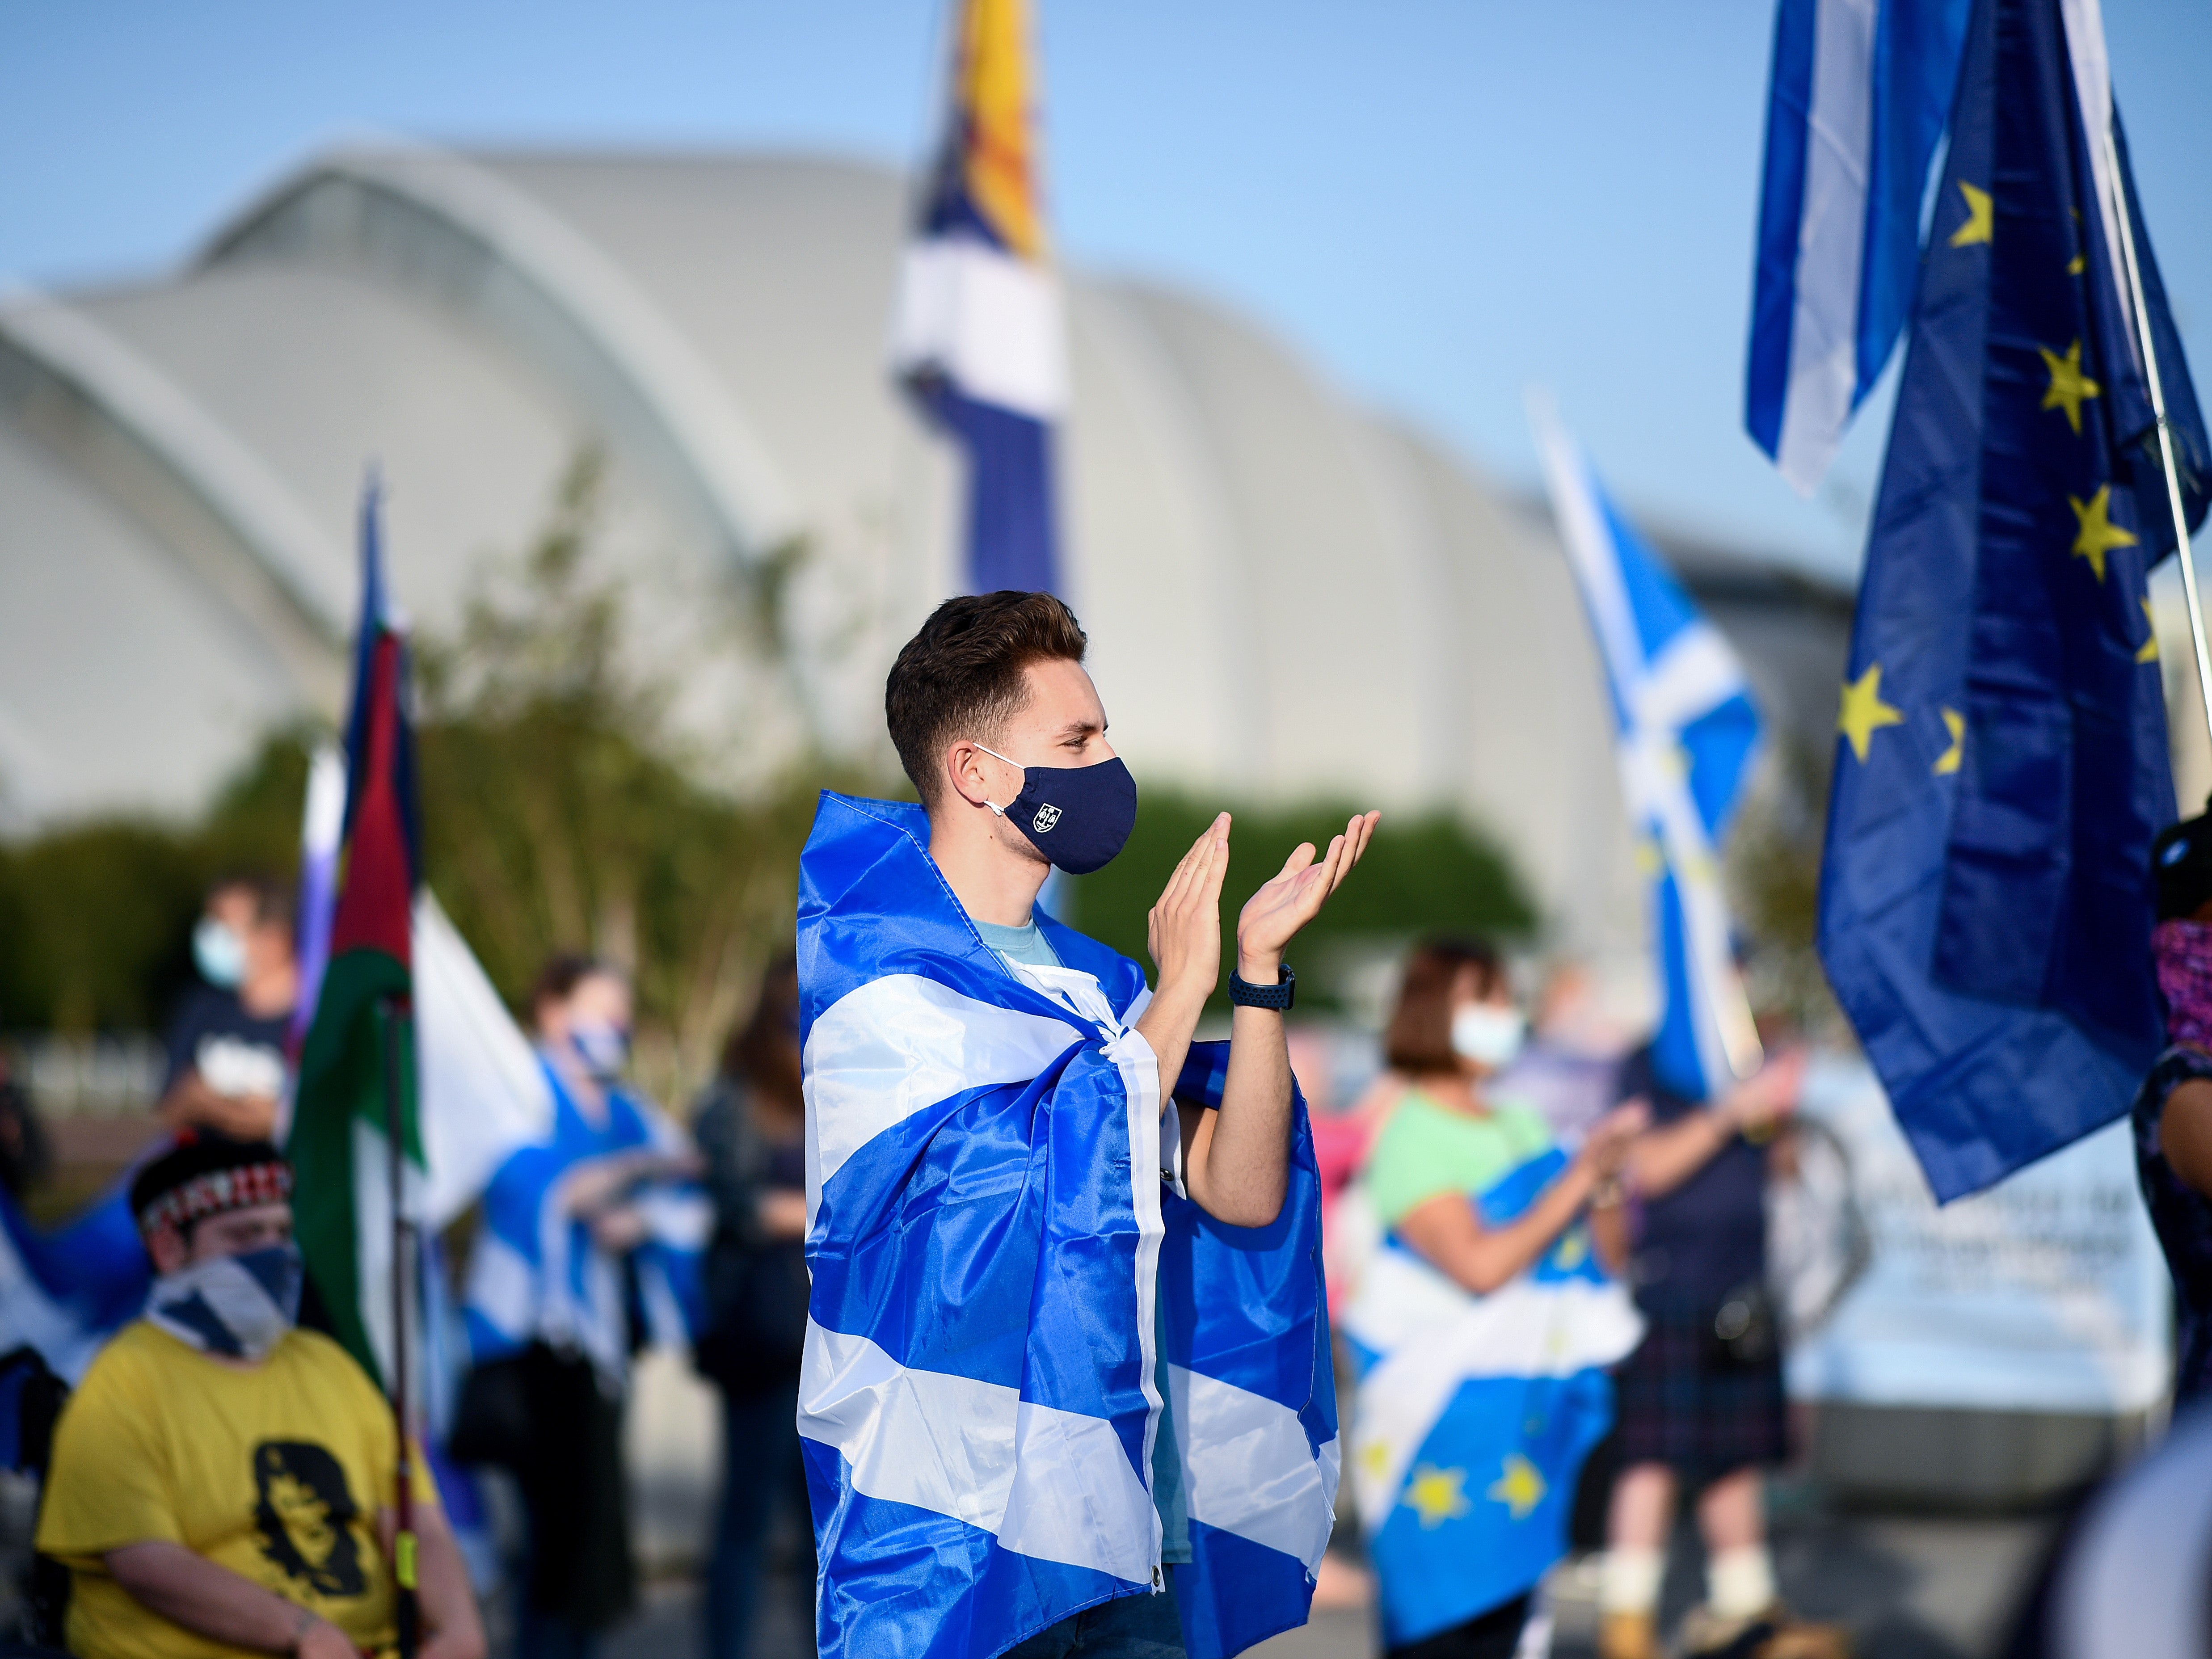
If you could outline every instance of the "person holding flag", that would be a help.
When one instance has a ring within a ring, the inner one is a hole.
[[[1046,249],[1032,9],[1028,0],[965,0],[959,5],[946,128],[921,205],[916,235],[904,253],[891,333],[893,371],[925,414],[959,444],[969,469],[963,580],[968,592],[1061,589],[1054,458],[1056,423],[1066,404],[1066,355],[1060,288]]]
[[[1355,1488],[1379,1583],[1383,1640],[1392,1659],[1508,1659],[1519,1649],[1537,1581],[1563,1555],[1580,1466],[1611,1421],[1610,1386],[1603,1369],[1633,1347],[1641,1328],[1625,1292],[1607,1278],[1626,1259],[1623,1163],[1645,1119],[1640,1105],[1616,1109],[1594,1125],[1573,1154],[1560,1148],[1541,1115],[1490,1085],[1518,1054],[1525,1027],[1501,958],[1480,940],[1436,939],[1413,951],[1385,1036],[1387,1064],[1411,1084],[1378,1137],[1363,1171],[1367,1194],[1389,1239],[1366,1267],[1344,1324],[1361,1373],[1353,1438]]]
[[[1603,1659],[1644,1659],[1657,1652],[1656,1612],[1678,1486],[1698,1486],[1698,1519],[1708,1549],[1708,1597],[1686,1633],[1692,1651],[1717,1650],[1763,1628],[1768,1637],[1786,1626],[1765,1540],[1761,1467],[1780,1462],[1788,1446],[1781,1358],[1766,1290],[1765,1194],[1773,1125],[1796,1106],[1804,1054],[1765,1055],[1738,973],[1717,852],[1759,750],[1759,722],[1735,654],[1605,493],[1588,460],[1540,396],[1530,406],[1561,535],[1604,662],[1618,726],[1621,783],[1651,894],[1652,933],[1664,1003],[1657,1031],[1624,1066],[1618,1095],[1648,1105],[1654,1122],[1629,1158],[1626,1178],[1637,1200],[1635,1301],[1650,1329],[1619,1371],[1621,1472],[1611,1503],[1600,1638]],[[1827,1651],[1834,1633],[1800,1626],[1796,1638],[1808,1655]]]
[[[125,1328],[97,1356],[60,1416],[34,1541],[70,1572],[66,1646],[79,1659],[230,1659],[245,1653],[335,1659],[413,1651],[424,1659],[485,1659],[486,1644],[462,1559],[421,1467],[420,1454],[361,1366],[334,1340],[295,1324],[302,1285],[302,1255],[292,1239],[298,1184],[275,1147],[187,1130],[134,1179],[129,1199],[155,1274],[144,1316]]]
[[[1218,983],[1230,817],[1222,813],[1184,855],[1148,921],[1158,982],[1036,905],[1050,870],[1086,874],[1118,854],[1135,822],[1136,785],[1112,748],[1073,614],[1050,593],[1005,592],[945,601],[898,654],[886,684],[886,721],[921,806],[824,794],[801,862],[798,925],[811,1297],[798,1419],[817,1532],[819,1650],[836,1659],[896,1651],[915,1659],[1224,1658],[1304,1620],[1331,1526],[1339,1453],[1320,1261],[1318,1171],[1283,1031],[1297,986],[1284,951],[1360,860],[1379,814],[1355,816],[1324,852],[1300,846],[1240,915],[1229,1042],[1194,1043],[1196,1022]]]
[[[1817,934],[1826,970],[1939,1202],[1978,1191],[2121,1115],[2164,1042],[2153,957],[2152,842],[2177,815],[2148,572],[2203,519],[2212,456],[2133,186],[2093,0],[1977,0],[1971,18],[1841,694]],[[2201,689],[2212,689],[2191,562],[2181,561]]]

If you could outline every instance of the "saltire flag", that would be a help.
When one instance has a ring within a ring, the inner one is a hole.
[[[1048,258],[1042,193],[1038,84],[1030,0],[962,0],[945,127],[900,277],[892,333],[893,370],[926,410],[964,450],[968,465],[965,581],[969,591],[1061,591],[1054,487],[1055,425],[1066,405],[1067,377],[1060,287]]]
[[[128,1176],[75,1218],[50,1231],[31,1224],[12,1195],[0,1189],[0,1356],[27,1347],[36,1352],[52,1372],[73,1386],[107,1339],[140,1314],[151,1281],[151,1267],[128,1201]]]
[[[1969,0],[1779,0],[1775,31],[1747,383],[1746,427],[1796,489],[1809,495],[1828,467],[1850,420],[1887,363],[1909,307],[1917,270],[1926,179],[1952,104]]]
[[[1164,1332],[1166,1393],[1195,1561],[1171,1571],[1192,1659],[1220,1659],[1304,1620],[1332,1522],[1339,1450],[1320,1253],[1318,1178],[1302,1097],[1285,1208],[1266,1229],[1224,1228],[1166,1185],[1158,1066],[1134,1025],[1150,999],[1139,966],[1037,911],[1037,922],[1062,968],[1011,967],[986,946],[929,858],[922,808],[825,793],[801,864],[799,920],[811,1294],[799,1416],[817,1534],[819,1651],[833,1659],[896,1652],[914,1659],[987,1659],[1072,1613],[1164,1583],[1152,1472],[1162,1416],[1155,1327]],[[1218,1102],[1227,1045],[1197,1045],[1176,1093]]]
[[[1606,671],[1615,717],[1620,785],[1651,899],[1652,937],[1666,1005],[1652,1051],[1660,1085],[1689,1099],[1713,1098],[1757,1066],[1761,1054],[1739,975],[1717,850],[1758,750],[1761,728],[1740,662],[1720,633],[1698,611],[1659,556],[1614,507],[1579,447],[1537,395],[1529,401],[1556,518]]]
[[[2124,194],[2193,526],[2205,512],[2206,436],[2126,166],[2094,6],[2084,0],[1977,0],[1869,545],[1842,698],[1821,886],[1819,944],[1825,966],[1939,1200],[1974,1192],[2122,1114],[2163,1040],[2150,957],[2149,845],[2175,810],[2148,572],[2175,544],[2111,203]]]
[[[286,1151],[295,1170],[295,1225],[307,1270],[337,1339],[388,1389],[393,1377],[392,1138],[387,1128],[387,1040],[398,1042],[399,1155],[404,1159],[403,1205],[418,1200],[424,1158],[418,1122],[412,1019],[411,930],[419,849],[406,644],[392,608],[379,545],[379,489],[373,480],[364,491],[360,520],[363,580],[352,707],[347,731],[347,782],[341,863],[327,966],[301,1057],[295,1109]]]
[[[1565,1553],[1581,1465],[1613,1423],[1613,1383],[1605,1368],[1630,1353],[1644,1328],[1626,1291],[1600,1271],[1585,1224],[1577,1223],[1527,1273],[1485,1297],[1467,1291],[1392,1234],[1367,1267],[1344,1325],[1360,1376],[1352,1427],[1352,1481],[1381,1590],[1384,1646],[1394,1650],[1425,1640],[1528,1591]],[[1485,1227],[1504,1226],[1522,1212],[1565,1168],[1565,1154],[1555,1147],[1509,1170],[1470,1201]]]

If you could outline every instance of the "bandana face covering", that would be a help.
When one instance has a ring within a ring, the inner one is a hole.
[[[2168,1007],[2167,1034],[2171,1042],[2187,1042],[2212,1053],[2212,924],[2177,918],[2159,923],[2153,934],[2153,950],[2157,981]]]
[[[295,1322],[303,1281],[303,1261],[296,1244],[286,1243],[238,1255],[211,1258],[157,1277],[149,1293],[145,1317],[161,1328],[200,1351],[222,1357],[256,1362],[264,1358]]]

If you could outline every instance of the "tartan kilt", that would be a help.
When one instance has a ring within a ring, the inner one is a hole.
[[[1694,1486],[1717,1480],[1747,1465],[1778,1465],[1788,1457],[1788,1427],[1780,1356],[1748,1364],[1729,1358],[1712,1334],[1713,1309],[1642,1309],[1649,1325],[1642,1343],[1614,1372],[1622,1462],[1627,1464],[1660,1462]]]

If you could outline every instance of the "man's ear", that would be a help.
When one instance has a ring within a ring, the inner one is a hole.
[[[187,1263],[191,1249],[179,1229],[173,1224],[164,1224],[147,1237],[146,1244],[157,1273],[164,1274],[175,1272]]]
[[[971,806],[984,806],[991,792],[981,765],[984,757],[974,742],[963,739],[949,745],[943,758],[945,783],[958,799]]]

